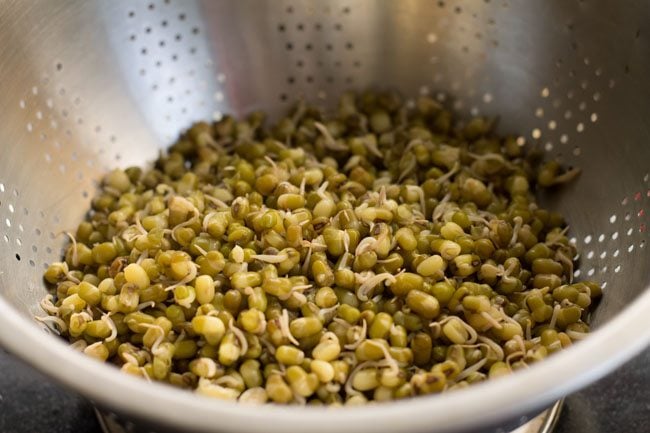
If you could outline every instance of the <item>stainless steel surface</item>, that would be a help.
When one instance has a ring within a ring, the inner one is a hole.
[[[556,402],[550,407],[524,424],[509,432],[511,433],[552,433],[555,429],[561,414],[564,401],[562,398]],[[113,414],[105,412],[95,408],[95,414],[98,420],[102,433],[154,433],[146,429],[141,429],[127,421],[121,420]],[[505,429],[502,433],[507,433]]]
[[[649,8],[642,0],[616,4],[602,0],[564,1],[332,1],[204,1],[23,2],[0,0],[0,79],[4,86],[0,98],[0,343],[44,372],[119,413],[201,431],[296,431],[426,431],[435,425],[439,431],[457,431],[517,419],[602,376],[642,349],[650,340],[647,211],[650,189],[650,105]],[[461,113],[499,115],[501,131],[521,133],[521,139],[584,169],[577,182],[544,200],[566,214],[581,255],[580,277],[600,280],[607,292],[593,319],[598,331],[577,346],[517,375],[454,393],[377,406],[340,410],[263,407],[254,409],[203,399],[158,384],[147,385],[73,352],[31,320],[44,290],[40,276],[45,264],[58,259],[65,242],[60,232],[74,227],[87,208],[99,173],[109,166],[146,163],[192,121],[261,108],[277,114],[299,96],[330,106],[342,89],[393,88],[408,96],[429,92]]]
[[[554,430],[560,417],[564,403],[564,399],[560,399],[549,408],[523,425],[512,431],[512,433],[552,433]]]

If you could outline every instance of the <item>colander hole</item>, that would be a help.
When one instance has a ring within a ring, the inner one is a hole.
[[[627,235],[630,236],[632,235],[634,231],[633,228],[630,228],[629,230],[628,228]]]
[[[18,246],[22,246],[22,242],[20,238],[16,238],[16,243]]]
[[[587,259],[592,259],[594,256],[594,251],[589,251],[587,255]]]
[[[612,257],[617,258],[619,256],[620,252],[620,251],[621,250],[617,249],[613,252]]]
[[[600,259],[605,259],[607,255],[607,253],[608,252],[604,251],[600,254]]]
[[[580,133],[584,131],[584,125],[581,121],[580,123],[578,123],[576,127],[576,131]]]
[[[29,265],[32,267],[35,267],[35,263],[31,258],[29,261]]]
[[[645,246],[645,242],[646,241],[642,240],[639,245],[640,248],[644,248]]]
[[[634,248],[634,245],[633,244],[629,246],[628,249],[628,253],[629,253],[633,252]]]
[[[7,243],[9,242],[9,237],[5,234],[4,236],[3,234],[3,238],[6,244]]]
[[[554,146],[552,142],[548,142],[546,143],[545,144],[545,150],[549,152],[553,150]]]
[[[19,223],[18,228],[20,232],[24,232],[24,228],[22,224],[20,224]]]
[[[574,273],[574,277],[577,278],[579,277],[581,273],[579,269],[577,270],[575,270]]]
[[[603,266],[600,270],[600,272],[604,274],[607,273],[608,269],[609,269],[607,265]]]
[[[560,142],[563,144],[566,144],[569,140],[569,138],[567,134],[562,134],[560,138]]]
[[[542,89],[541,93],[540,93],[542,98],[546,98],[549,97],[550,93],[550,90],[546,87]]]
[[[593,268],[589,269],[589,270],[587,274],[589,275],[587,276],[593,276],[595,272],[595,270],[596,269]]]
[[[548,129],[553,130],[555,130],[557,126],[557,125],[556,121],[552,120],[551,119],[548,123]]]
[[[15,255],[16,260],[19,261],[21,260],[21,256],[17,253]]]
[[[605,237],[605,235],[604,234],[600,234],[598,238],[598,242],[601,243],[604,241]]]
[[[591,235],[587,235],[584,239],[584,243],[587,244],[588,244],[592,241],[592,237]]]
[[[11,227],[11,222],[9,218],[6,218],[5,221],[6,226],[9,228]]]
[[[544,116],[544,112],[543,108],[539,107],[535,109],[535,116],[539,118],[542,118]]]
[[[14,212],[14,208],[12,204],[10,204],[9,203],[8,208],[11,214],[12,213]]]

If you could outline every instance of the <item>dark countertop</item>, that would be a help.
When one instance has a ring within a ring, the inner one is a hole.
[[[0,349],[0,433],[95,433],[101,431],[90,403],[81,397],[62,388]],[[650,431],[650,348],[609,376],[578,393],[568,397],[556,432],[561,433],[621,433]]]

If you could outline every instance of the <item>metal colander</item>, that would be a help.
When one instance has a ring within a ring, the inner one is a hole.
[[[569,1],[457,0],[205,1],[152,0],[98,2],[0,1],[0,313],[0,342],[10,351],[65,384],[118,413],[169,428],[184,428],[194,431],[311,432],[447,431],[496,426],[530,413],[609,372],[650,342],[649,248],[646,209],[650,201],[650,56],[650,10],[645,2]],[[592,320],[597,331],[578,345],[517,375],[452,393],[354,409],[247,407],[207,400],[163,385],[147,384],[73,352],[31,319],[45,290],[40,276],[48,263],[59,260],[66,240],[58,234],[76,226],[88,208],[100,177],[109,167],[146,163],[194,121],[262,109],[276,116],[300,96],[327,107],[346,89],[393,88],[406,97],[429,93],[463,115],[499,116],[500,132],[520,134],[519,142],[538,146],[569,165],[582,167],[583,174],[560,192],[543,197],[544,203],[564,213],[571,225],[570,233],[582,254],[576,276],[600,281],[606,293]]]

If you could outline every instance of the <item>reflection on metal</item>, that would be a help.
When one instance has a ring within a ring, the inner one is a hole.
[[[564,403],[564,399],[560,399],[552,406],[528,422],[511,432],[512,433],[552,433],[554,430],[560,416]]]
[[[563,408],[564,399],[560,399],[549,408],[516,429],[509,433],[552,433],[556,426]],[[131,422],[125,422],[118,418],[115,414],[101,411],[95,407],[95,412],[103,433],[156,433],[150,430],[139,428]],[[498,428],[497,432],[507,433]]]

